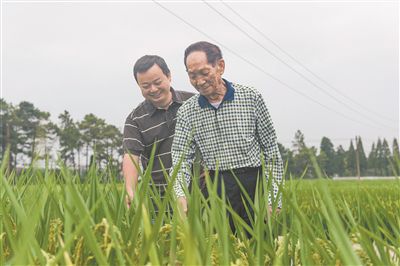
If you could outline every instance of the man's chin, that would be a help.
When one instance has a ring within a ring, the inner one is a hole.
[[[209,87],[205,89],[198,89],[198,90],[200,94],[201,95],[205,96],[205,97],[209,95],[210,93],[208,89],[209,89]]]

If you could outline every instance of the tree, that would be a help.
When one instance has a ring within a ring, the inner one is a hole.
[[[288,167],[286,169],[286,174],[289,174],[293,172],[293,165],[294,161],[293,156],[293,152],[289,149],[285,148],[282,144],[278,143],[278,147],[284,164],[284,167]]]
[[[60,126],[58,127],[57,134],[59,138],[60,146],[60,155],[66,165],[69,163],[76,169],[76,153],[79,153],[80,148],[81,144],[81,137],[80,132],[77,125],[71,117],[68,111],[65,110],[63,113],[58,116],[60,122]],[[79,160],[78,163],[79,166]]]
[[[400,154],[398,141],[395,137],[393,140],[392,148],[393,152],[393,157],[398,159],[400,158]]]
[[[101,150],[102,152],[99,156],[100,164],[101,162],[104,164],[110,163],[115,166],[119,166],[118,157],[123,154],[122,145],[122,134],[120,130],[113,125],[105,125],[107,126],[103,127],[103,131],[101,135],[102,136],[101,145],[103,146]],[[117,160],[115,160],[115,157],[117,157]]]
[[[334,163],[335,169],[335,171],[338,175],[343,177],[345,175],[346,165],[346,152],[342,146],[340,144],[336,151]]]
[[[398,176],[400,175],[400,155],[399,146],[398,142],[396,138],[393,139],[392,150],[392,160],[391,160],[393,164],[393,170],[395,175]]]
[[[360,170],[361,175],[365,175],[367,171],[367,159],[364,150],[362,142],[361,137],[358,137],[357,139],[356,148],[357,146],[356,151],[358,155],[358,158]]]
[[[386,176],[391,174],[391,169],[389,161],[391,154],[390,149],[388,143],[384,138],[382,142],[379,138],[377,143],[376,150],[376,162],[377,174],[380,176]]]
[[[346,168],[345,175],[350,176],[355,176],[356,174],[356,166],[357,168],[356,161],[356,153],[353,145],[353,141],[351,140],[349,149],[346,154]]]
[[[1,159],[3,159],[7,148],[10,147],[10,152],[8,164],[8,168],[10,169],[16,166],[16,157],[19,151],[17,146],[19,142],[18,137],[15,126],[17,119],[16,120],[15,107],[11,103],[7,103],[3,98],[0,98],[0,127],[1,135],[0,133],[1,149]]]
[[[382,147],[382,142],[380,138],[379,137],[377,142],[376,149],[376,164],[375,164],[377,171],[377,175],[382,176],[383,176],[384,160],[384,155]]]
[[[300,152],[306,148],[304,137],[304,134],[299,130],[297,130],[295,134],[294,141],[292,142],[293,146],[293,153],[296,154],[300,153]]]
[[[36,150],[38,141],[42,138],[43,134],[42,134],[46,127],[48,127],[50,122],[49,120],[50,114],[47,112],[43,112],[38,109],[31,103],[24,101],[17,106],[15,113],[16,119],[15,124],[16,132],[18,135],[18,151],[21,151],[25,157],[30,159],[31,164],[35,157],[39,155]]]
[[[384,176],[388,176],[392,174],[391,168],[390,166],[390,162],[391,152],[388,143],[386,139],[383,139],[382,148],[381,152],[380,157],[382,161],[382,166],[381,164],[382,170],[382,175]]]
[[[97,156],[103,153],[102,151],[103,147],[100,142],[102,138],[102,133],[106,124],[104,119],[100,119],[93,114],[87,114],[84,118],[79,124],[79,128],[81,133],[83,143],[86,147],[86,153],[85,151],[86,159],[86,170],[89,166],[89,158],[93,158],[94,154]],[[91,163],[93,162],[91,159]]]
[[[368,174],[375,175],[377,175],[377,148],[375,147],[375,143],[373,143],[372,146],[371,150],[368,157]]]
[[[326,175],[332,177],[335,172],[335,167],[334,163],[335,159],[335,153],[334,146],[328,137],[323,137],[321,141],[320,148],[320,153],[318,157],[318,159],[319,165]]]
[[[299,130],[295,133],[295,138],[293,142],[293,149],[294,147],[293,153],[294,157],[293,172],[295,176],[300,177],[307,168],[307,171],[305,175],[306,178],[314,178],[315,176],[314,170],[311,163],[310,158],[310,156],[316,156],[316,150],[314,147],[308,148],[306,147],[305,140],[303,133]]]

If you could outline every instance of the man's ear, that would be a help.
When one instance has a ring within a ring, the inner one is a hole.
[[[225,63],[224,59],[219,59],[217,62],[217,71],[221,76],[224,72],[225,68]]]
[[[167,76],[167,77],[169,81],[170,83],[172,79],[171,77],[171,74],[170,72]]]

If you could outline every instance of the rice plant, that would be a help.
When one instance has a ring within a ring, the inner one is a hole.
[[[152,159],[148,168],[141,175],[141,180],[131,208],[126,208],[124,187],[112,170],[97,169],[93,166],[82,181],[78,175],[60,164],[60,170],[28,168],[18,175],[7,171],[7,158],[1,164],[1,186],[0,199],[1,232],[0,237],[1,265],[56,265],[60,264],[81,265],[234,265],[400,265],[400,221],[399,217],[400,203],[400,181],[334,181],[327,179],[319,172],[319,180],[290,179],[280,189],[283,201],[283,207],[280,213],[268,213],[267,194],[271,186],[271,179],[262,178],[257,187],[257,197],[248,204],[255,210],[251,225],[246,224],[231,208],[224,198],[217,195],[215,185],[206,173],[206,179],[209,195],[206,199],[197,185],[199,176],[194,173],[192,189],[187,192],[188,214],[184,215],[177,206],[172,186],[176,176],[176,171],[170,176],[165,173],[170,182],[163,199],[151,182],[150,172]],[[236,232],[232,232],[228,220],[228,212],[233,216]]]

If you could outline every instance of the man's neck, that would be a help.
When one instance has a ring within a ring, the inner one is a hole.
[[[227,91],[227,88],[224,81],[222,81],[218,89],[215,94],[208,96],[207,99],[210,103],[217,103],[222,101]]]
[[[172,93],[170,93],[168,98],[164,103],[157,105],[154,106],[158,109],[162,109],[167,110],[172,103],[173,102]]]

